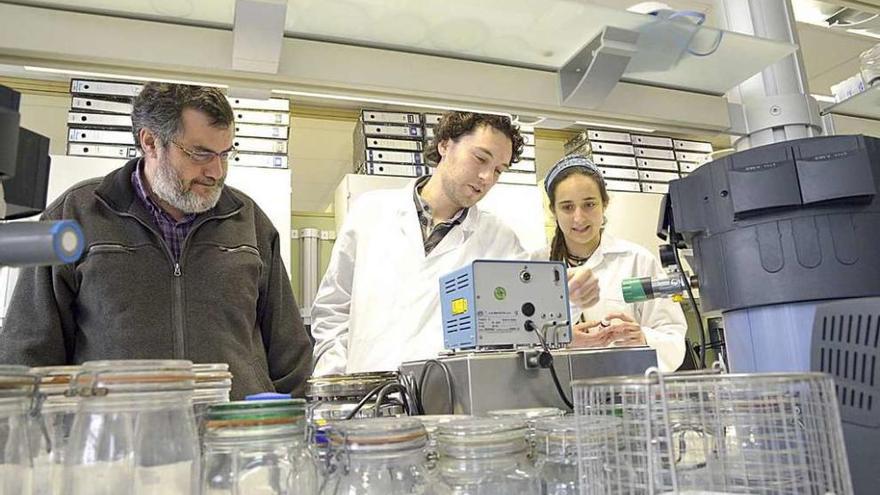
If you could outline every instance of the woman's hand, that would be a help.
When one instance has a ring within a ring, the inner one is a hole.
[[[609,341],[609,345],[618,346],[642,346],[647,345],[644,333],[638,323],[630,315],[620,312],[608,314],[605,321],[619,320],[619,323],[615,322],[606,329]]]
[[[608,331],[608,326],[602,326],[600,321],[589,321],[575,324],[572,329],[572,340],[569,346],[575,348],[596,348],[607,347],[610,342]]]
[[[581,309],[585,309],[594,306],[599,300],[599,282],[591,270],[584,268],[572,268],[567,271],[568,279],[568,285],[570,302]]]
[[[598,348],[616,346],[640,346],[647,345],[645,337],[639,324],[629,315],[625,313],[610,313],[603,321],[591,321],[575,324],[573,327],[571,347],[576,348]]]

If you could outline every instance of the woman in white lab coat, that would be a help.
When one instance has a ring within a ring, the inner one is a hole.
[[[674,371],[682,362],[685,352],[686,319],[680,307],[670,299],[660,298],[633,304],[624,302],[620,282],[631,277],[662,276],[664,272],[660,263],[648,250],[634,243],[604,234],[605,212],[610,200],[602,174],[590,159],[579,155],[570,155],[557,162],[548,173],[544,185],[556,223],[556,229],[549,248],[545,249],[540,258],[566,262],[570,270],[590,269],[599,280],[600,302],[587,310],[574,310],[572,347],[593,347],[647,345],[656,350],[660,367],[663,371]]]

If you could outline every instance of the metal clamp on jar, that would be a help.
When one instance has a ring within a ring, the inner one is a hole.
[[[434,494],[434,482],[428,475],[424,450],[427,444],[427,432],[419,421],[409,418],[381,418],[337,422],[329,428],[328,437],[331,454],[327,457],[328,466],[319,494],[324,495],[377,495]]]
[[[97,361],[84,363],[81,372],[71,384],[71,393],[81,397],[69,440],[64,479],[65,493],[72,495],[116,495],[126,493],[161,493],[169,495],[190,495],[198,490],[200,455],[192,406],[194,375],[191,361],[175,360],[133,360],[129,361]]]
[[[467,420],[455,421],[439,426],[438,442],[440,456],[437,474],[444,489],[440,493],[465,494],[480,493],[514,495],[541,495],[538,475],[527,456],[529,448],[526,437],[527,427],[523,421],[516,419],[476,418]]]
[[[81,370],[81,366],[49,366],[43,367],[31,368],[30,372],[39,379],[39,394],[40,414],[32,416],[29,432],[34,458],[34,476],[33,489],[35,494],[59,494],[62,489],[61,483],[65,462],[65,456],[73,422],[77,411],[79,400],[77,396],[67,393],[74,378]]]

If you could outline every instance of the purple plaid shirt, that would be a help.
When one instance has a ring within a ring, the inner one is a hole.
[[[130,178],[138,197],[147,208],[160,231],[165,242],[171,251],[175,263],[179,261],[182,245],[198,214],[187,214],[182,221],[178,222],[153,201],[146,189],[142,178],[143,160],[140,160]]]

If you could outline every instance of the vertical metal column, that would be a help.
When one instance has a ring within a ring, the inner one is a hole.
[[[300,301],[302,308],[302,315],[305,325],[311,325],[311,308],[315,298],[319,282],[318,278],[319,262],[319,255],[318,242],[320,235],[319,229],[309,228],[300,230],[299,236],[301,244],[300,263],[300,272],[302,301]]]
[[[736,152],[759,146],[821,135],[823,129],[818,104],[810,95],[800,50],[767,68],[728,93],[732,131],[742,135],[732,139]],[[805,370],[809,368],[810,311],[794,311],[794,305],[777,305],[757,308],[749,308],[723,313],[730,368],[735,371]],[[755,36],[798,44],[796,25],[790,0],[719,0],[719,13],[728,30]],[[791,352],[774,354],[770,359],[767,355],[782,346]]]
[[[734,131],[744,135],[732,141],[736,151],[778,142],[821,135],[822,129],[818,103],[811,97],[800,50],[765,69],[730,92],[727,97],[731,103],[731,119]],[[789,0],[721,0],[721,12],[729,30],[765,38],[799,44],[793,10]]]

